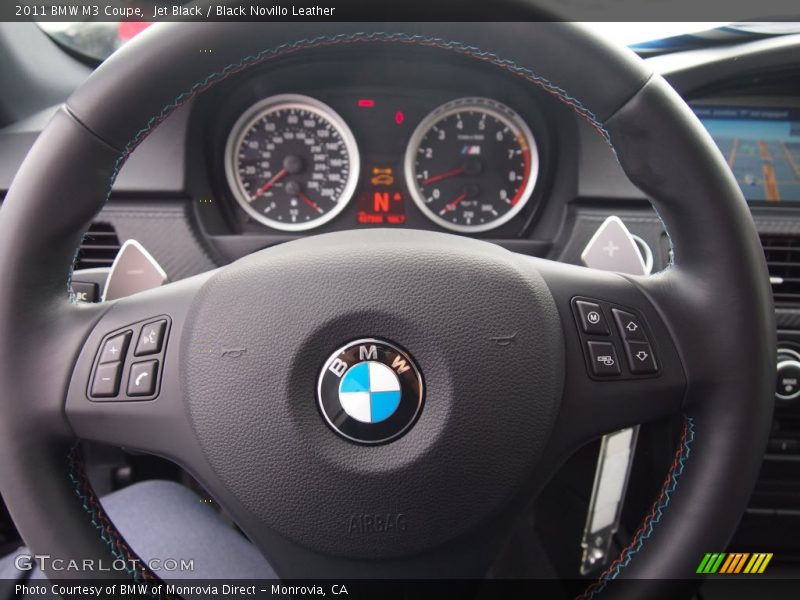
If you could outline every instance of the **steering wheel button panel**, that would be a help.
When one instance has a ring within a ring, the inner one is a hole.
[[[101,365],[97,368],[92,385],[91,392],[92,396],[101,397],[113,397],[117,395],[119,388],[121,368],[122,362],[116,362]]]
[[[158,369],[158,360],[150,360],[143,362],[135,363],[131,365],[130,371],[128,379],[127,392],[128,396],[151,396],[155,391],[155,387]]]
[[[621,379],[633,379],[658,375],[660,370],[649,329],[640,311],[596,298],[574,297],[571,301],[572,310],[587,363],[587,372],[592,379],[607,380],[611,375]],[[625,365],[621,364],[609,349],[624,348],[626,358]],[[612,313],[616,325],[610,328],[605,317]]]
[[[110,338],[104,343],[99,362],[102,364],[116,362],[120,361],[125,357],[132,331],[127,331]]]
[[[107,334],[99,344],[99,348],[89,380],[88,395],[89,400],[98,401],[133,401],[152,400],[158,395],[162,370],[172,320],[166,317],[155,319],[151,317],[145,321],[129,324]],[[137,357],[146,355],[151,360],[137,361]],[[126,382],[125,386],[121,386],[122,381]],[[136,340],[135,344],[130,342]]]
[[[151,355],[160,352],[162,345],[163,338],[166,327],[166,320],[160,320],[155,322],[146,324],[142,329],[139,336],[134,354],[136,356]]]
[[[584,332],[588,334],[601,335],[609,335],[609,330],[606,319],[599,304],[593,302],[583,301],[576,301],[575,305],[577,309],[581,326]]]
[[[620,375],[621,372],[614,344],[610,342],[600,342],[588,341],[587,348],[593,373],[598,376],[613,376]]]

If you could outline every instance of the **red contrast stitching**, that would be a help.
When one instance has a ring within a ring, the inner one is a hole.
[[[658,496],[628,545],[621,551],[619,555],[597,579],[594,583],[587,588],[576,600],[588,600],[604,589],[610,580],[614,579],[622,568],[627,565],[634,554],[640,550],[644,540],[652,534],[654,523],[660,519],[672,493],[676,487],[678,479],[683,470],[685,462],[691,449],[690,445],[694,435],[692,418],[685,417],[681,437],[674,458]]]

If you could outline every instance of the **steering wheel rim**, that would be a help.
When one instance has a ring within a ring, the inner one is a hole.
[[[126,544],[103,527],[99,536],[84,508],[95,501],[78,471],[66,469],[76,437],[115,442],[169,456],[199,477],[261,547],[284,555],[284,564],[312,565],[314,574],[363,574],[365,556],[378,545],[352,543],[350,555],[330,558],[331,540],[309,552],[306,538],[289,540],[269,527],[253,532],[241,499],[222,489],[218,463],[206,472],[208,445],[179,451],[166,440],[180,417],[186,434],[199,435],[196,405],[182,399],[187,367],[175,375],[175,403],[163,399],[171,389],[165,373],[161,397],[141,423],[119,404],[90,402],[86,395],[87,378],[101,339],[111,330],[167,314],[178,341],[169,344],[164,364],[182,364],[199,341],[192,320],[209,307],[195,302],[221,280],[218,274],[204,275],[121,301],[95,306],[70,304],[65,289],[80,234],[110,194],[110,186],[129,153],[175,108],[217,82],[252,65],[321,46],[351,44],[432,46],[496,66],[535,83],[588,120],[613,147],[626,174],[650,196],[672,239],[675,261],[666,271],[647,278],[621,277],[514,255],[472,240],[432,234],[349,232],[286,245],[221,269],[237,282],[247,267],[262,275],[264,265],[302,255],[312,261],[332,245],[344,252],[367,243],[388,257],[403,243],[428,258],[432,247],[504,274],[496,281],[506,292],[523,280],[554,355],[550,367],[563,365],[563,380],[540,380],[541,387],[564,395],[552,408],[542,408],[535,465],[521,461],[509,481],[515,488],[453,536],[433,536],[424,547],[398,545],[368,568],[376,576],[416,573],[465,575],[486,564],[498,540],[471,551],[458,550],[497,522],[501,506],[519,506],[522,489],[530,495],[577,444],[612,429],[680,411],[686,415],[684,433],[665,487],[640,535],[588,594],[612,588],[614,579],[636,578],[651,598],[675,592],[663,579],[683,586],[704,552],[725,547],[746,505],[763,455],[771,420],[775,332],[771,293],[762,251],[746,202],[715,146],[681,98],[633,54],[612,47],[577,25],[521,24],[398,24],[385,34],[386,25],[304,24],[173,24],[154,27],[103,64],[54,117],[26,159],[6,197],[0,222],[0,324],[0,385],[4,386],[0,482],[11,513],[30,549],[55,556],[105,559]],[[569,304],[577,294],[640,310],[654,335],[665,373],[626,388],[589,379]],[[163,439],[148,445],[134,436],[145,424]],[[69,210],[50,218],[64,191],[71,191]],[[197,39],[216,50],[198,61]],[[41,525],[46,515],[59,521],[59,532]],[[110,574],[148,578],[147,572]],[[509,302],[512,316],[520,306]]]

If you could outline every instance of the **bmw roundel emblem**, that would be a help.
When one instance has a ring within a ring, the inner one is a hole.
[[[324,365],[318,381],[318,403],[326,422],[340,435],[351,441],[367,444],[386,443],[403,435],[415,421],[421,411],[423,402],[423,384],[420,372],[408,353],[391,343],[375,339],[361,339],[352,342],[333,353]]]

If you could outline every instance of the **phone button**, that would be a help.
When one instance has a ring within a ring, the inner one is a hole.
[[[155,393],[158,368],[158,360],[151,360],[142,362],[133,363],[130,368],[127,389],[127,394],[132,397],[145,396],[150,396]]]

